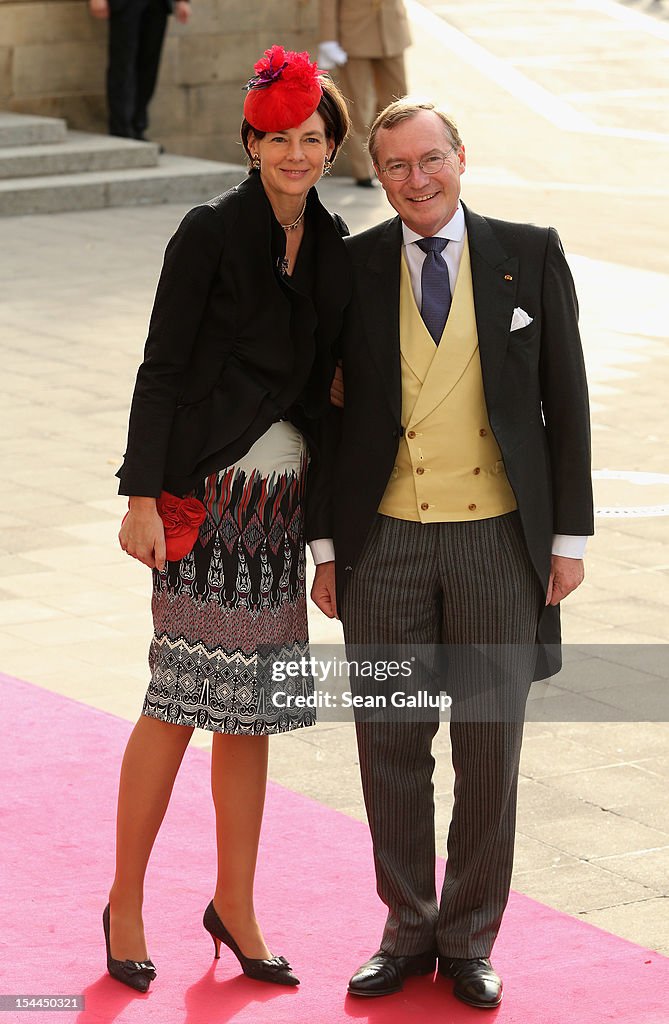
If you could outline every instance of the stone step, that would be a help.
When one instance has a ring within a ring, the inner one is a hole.
[[[144,167],[154,167],[158,165],[159,147],[154,143],[147,143],[76,131],[68,131],[64,142],[11,147],[0,151],[0,179],[54,175]]]
[[[44,176],[0,181],[0,216],[53,213],[113,207],[176,202],[182,203],[203,201],[224,191],[242,180],[246,173],[241,166],[172,155],[163,155],[157,167]]]
[[[63,142],[67,134],[67,125],[64,119],[21,114],[5,111],[0,111],[0,147],[28,146]]]

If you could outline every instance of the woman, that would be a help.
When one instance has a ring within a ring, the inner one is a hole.
[[[334,367],[331,351],[351,289],[343,241],[346,225],[323,209],[313,186],[331,165],[350,128],[345,102],[334,84],[307,57],[274,46],[255,67],[256,75],[248,84],[241,135],[251,165],[248,178],[237,187],[188,213],[169,243],[133,397],[120,492],[129,495],[129,511],[118,536],[123,550],[152,568],[154,633],[149,656],[151,679],[140,718],[128,742],[122,766],[118,804],[116,873],[103,919],[110,974],[143,992],[156,975],[146,949],[141,913],[145,870],[183,756],[195,726],[213,731],[212,790],[216,814],[218,875],[213,899],[203,917],[218,956],[222,941],[236,954],[247,976],[286,985],[299,984],[285,959],[271,955],[254,914],[253,883],[266,784],[268,735],[313,724],[312,711],[274,706],[271,676],[272,661],[300,659],[307,651],[303,506],[306,498],[306,536],[310,540],[331,535],[322,511],[317,480],[320,423]],[[311,691],[313,679],[294,680],[302,693]]]

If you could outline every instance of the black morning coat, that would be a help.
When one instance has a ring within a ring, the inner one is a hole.
[[[290,280],[280,274],[279,263],[285,252],[285,233],[276,220],[258,174],[253,173],[238,186],[189,212],[168,244],[151,317],[143,361],[138,371],[130,414],[127,448],[119,475],[121,495],[158,496],[162,489],[181,496],[189,492],[206,476],[239,460],[272,423],[286,417],[302,431],[308,441],[312,462],[307,485],[306,514],[307,541],[332,535],[326,497],[327,475],[321,474],[321,488],[316,486],[322,416],[329,408],[329,386],[334,370],[334,343],[341,330],[344,308],[351,296],[351,276],[342,236],[348,232],[342,220],[324,210],[313,187],[308,194],[303,242]]]
[[[588,395],[578,324],[578,308],[573,282],[556,230],[481,217],[464,207],[471,261],[473,291],[484,390],[488,414],[516,500],[528,551],[545,594],[550,570],[553,534],[585,536],[593,532]],[[346,313],[341,345],[346,396],[339,426],[341,431],[333,477],[333,522],[339,604],[348,579],[359,558],[392,471],[402,433],[399,307],[402,231],[399,216],[345,240],[353,264],[353,299]],[[559,608],[551,605],[542,612],[538,632],[540,648],[536,679],[559,669]],[[511,332],[512,314],[519,306],[534,319],[529,325]]]

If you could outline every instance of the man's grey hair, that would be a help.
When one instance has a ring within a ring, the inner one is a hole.
[[[368,141],[368,149],[374,163],[378,165],[376,153],[377,135],[380,129],[391,130],[404,121],[416,116],[422,110],[433,111],[443,122],[448,140],[458,150],[463,144],[457,125],[453,118],[439,108],[431,101],[414,98],[407,96],[392,103],[379,113],[371,128]]]

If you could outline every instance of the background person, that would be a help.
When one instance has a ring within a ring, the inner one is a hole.
[[[320,0],[320,35],[319,62],[326,68],[339,67],[339,78],[344,92],[349,100],[353,131],[346,147],[356,184],[363,187],[371,187],[373,183],[373,167],[365,146],[369,128],[377,113],[395,99],[405,95],[407,91],[404,51],[411,43],[408,21],[403,0]]]
[[[433,105],[404,99],[384,109],[372,127],[369,146],[378,176],[397,216],[348,240],[355,284],[342,342],[344,389],[341,435],[332,485],[338,601],[347,647],[397,645],[423,653],[447,644],[451,664],[436,685],[453,697],[450,733],[455,782],[446,871],[439,899],[436,894],[432,740],[440,724],[436,714],[417,720],[356,722],[361,774],[374,851],[378,891],[389,910],[379,951],[351,977],[350,994],[379,997],[400,990],[406,976],[433,973],[437,954],[440,973],[454,980],[454,995],[479,1008],[499,1005],[503,986],[489,959],[508,898],[513,860],[518,772],[526,699],[531,681],[559,670],[559,602],[582,582],[585,537],[593,531],[588,399],[573,283],[556,230],[481,217],[460,203],[460,180],[466,165],[464,145],[453,120]],[[337,613],[330,601],[335,562],[318,565],[311,596],[327,615]]]
[[[145,133],[148,126],[148,107],[154,92],[158,74],[168,15],[173,12],[180,24],[187,24],[191,13],[190,0],[89,0],[89,10],[94,17],[108,20],[108,62],[106,82],[109,134],[145,141]]]
[[[282,709],[273,701],[272,662],[298,660],[308,653],[304,537],[312,539],[324,536],[323,507],[306,465],[318,460],[319,427],[333,371],[332,349],[350,293],[350,272],[342,238],[346,226],[322,207],[314,186],[335,157],[348,129],[348,113],[341,93],[307,58],[274,46],[256,66],[245,103],[241,135],[251,166],[246,181],[187,214],[168,246],[132,402],[126,453],[120,475],[120,493],[129,495],[129,512],[118,535],[123,550],[153,569],[153,636],[149,656],[151,679],[142,712],[125,750],[119,789],[115,875],[104,917],[109,972],[122,982],[145,992],[156,971],[147,954],[142,919],[143,883],[150,853],[169,801],[176,775],[195,726],[212,731],[212,791],[216,814],[218,878],[203,920],[219,952],[221,941],[233,950],[247,976],[284,985],[299,984],[287,961],[270,953],[254,913],[253,884],[266,785],[268,736],[313,724],[313,712],[307,708]],[[192,548],[173,560],[166,560],[166,532],[158,509],[166,499],[173,506],[182,494],[199,500],[205,514]],[[309,693],[314,681],[304,678],[299,684]]]

